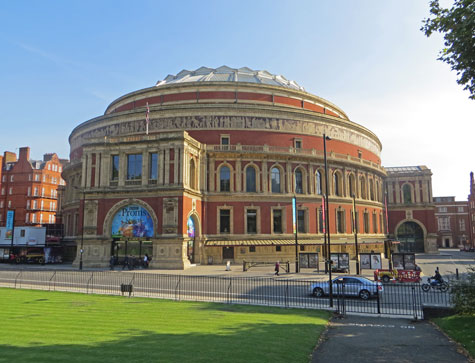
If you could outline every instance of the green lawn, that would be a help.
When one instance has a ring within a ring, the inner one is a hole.
[[[187,302],[177,302],[165,300],[23,290],[0,288],[0,362],[199,362],[307,362],[314,347],[331,314],[323,311]]]
[[[475,315],[468,316],[456,315],[452,316],[442,318],[437,318],[433,319],[436,324],[449,336],[454,340],[460,343],[470,354],[475,359]]]

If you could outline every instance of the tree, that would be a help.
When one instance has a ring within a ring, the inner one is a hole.
[[[427,37],[431,36],[434,32],[444,33],[444,42],[445,48],[440,51],[438,59],[450,65],[452,70],[456,71],[459,77],[457,81],[458,84],[465,85],[464,90],[468,90],[470,94],[469,98],[475,100],[475,0],[455,0],[454,5],[449,9],[441,8],[438,0],[431,0],[429,4],[430,8],[431,17],[424,19],[421,29]]]

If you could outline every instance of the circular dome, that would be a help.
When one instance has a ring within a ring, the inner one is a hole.
[[[262,84],[277,86],[303,91],[305,91],[305,89],[294,81],[290,81],[281,75],[275,75],[263,70],[253,70],[247,67],[235,68],[231,68],[226,66],[222,66],[216,69],[205,67],[201,67],[193,71],[183,70],[176,75],[168,75],[163,81],[158,81],[156,85],[157,87],[170,84],[180,83],[203,82],[242,82]]]

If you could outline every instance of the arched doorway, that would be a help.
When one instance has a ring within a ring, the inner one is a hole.
[[[420,225],[415,222],[407,221],[409,222],[405,222],[398,227],[396,235],[399,242],[400,242],[399,249],[400,252],[424,252],[424,234],[423,230]]]
[[[156,219],[152,211],[147,208],[145,204],[139,201],[133,202],[125,201],[120,203],[114,208],[110,210],[105,222],[107,226],[107,231],[112,239],[111,248],[111,254],[114,258],[111,263],[122,265],[125,267],[125,260],[129,266],[142,266],[143,256],[147,255],[150,258],[153,254],[153,243],[151,239],[154,237],[155,231]]]
[[[187,248],[187,255],[190,262],[191,263],[195,263],[196,241],[196,227],[195,229],[196,224],[193,216],[189,216],[189,217],[187,221],[187,234],[189,238]]]

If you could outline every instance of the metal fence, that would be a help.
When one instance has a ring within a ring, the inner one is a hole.
[[[274,306],[290,308],[304,308],[334,310],[340,314],[351,313],[378,314],[422,318],[422,305],[426,305],[447,307],[451,305],[449,292],[443,292],[433,288],[427,292],[422,291],[420,284],[404,283],[390,283],[382,285],[382,289],[373,290],[375,283],[359,285],[355,291],[354,286],[341,284],[333,287],[333,304],[325,292],[319,297],[314,295],[315,284],[325,284],[325,282],[313,280],[286,279],[267,277],[237,277],[197,276],[110,271],[87,272],[71,271],[45,271],[24,270],[20,271],[0,271],[0,287],[17,288],[113,295],[121,295],[179,300]],[[371,292],[369,298],[365,299],[364,289]]]

